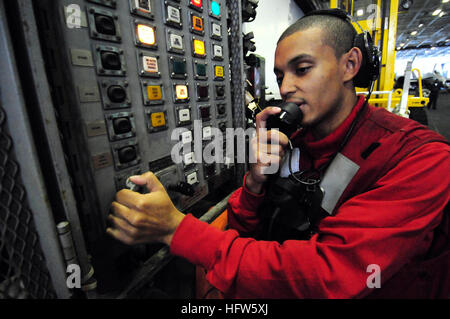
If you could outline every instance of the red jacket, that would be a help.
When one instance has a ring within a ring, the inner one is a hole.
[[[277,242],[259,241],[247,237],[255,235],[259,229],[259,220],[256,212],[264,196],[250,193],[244,186],[238,189],[229,200],[229,226],[232,230],[220,231],[188,215],[182,222],[175,233],[171,245],[171,252],[207,269],[207,279],[228,297],[239,298],[347,298],[373,296],[380,297],[429,297],[432,292],[448,293],[449,283],[449,255],[443,255],[430,261],[423,261],[430,248],[438,225],[443,225],[443,210],[450,198],[450,146],[439,142],[430,141],[444,139],[412,121],[398,117],[381,109],[368,107],[358,122],[354,133],[342,153],[351,160],[362,164],[360,170],[342,195],[332,216],[324,218],[319,225],[319,232],[307,241],[289,240],[281,244]],[[363,104],[362,97],[349,117],[330,135],[316,142],[308,132],[296,136],[292,139],[301,145],[301,165],[321,166],[332,158]],[[381,288],[368,288],[367,281],[369,276],[368,265],[379,265],[381,272]],[[365,163],[360,159],[363,152],[377,140],[381,145],[368,156]],[[431,279],[439,271],[442,278]]]

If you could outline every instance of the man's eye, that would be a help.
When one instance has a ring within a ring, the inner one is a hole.
[[[304,73],[308,72],[311,67],[298,67],[300,68],[296,68],[296,74],[301,75],[306,74]]]
[[[284,78],[280,77],[278,78],[277,79],[277,83],[280,87],[281,86],[283,79]]]

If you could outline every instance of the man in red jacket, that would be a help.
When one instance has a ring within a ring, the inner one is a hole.
[[[415,122],[391,114],[384,110],[366,105],[364,98],[356,95],[353,80],[361,67],[362,51],[353,46],[354,31],[349,30],[348,23],[333,17],[312,16],[302,19],[284,33],[277,46],[275,58],[275,71],[284,101],[298,104],[303,114],[302,129],[289,138],[301,149],[300,170],[328,168],[324,171],[325,193],[322,208],[326,215],[318,224],[316,231],[307,240],[289,239],[282,242],[257,240],[261,230],[261,217],[258,212],[266,196],[265,164],[261,162],[254,164],[244,178],[244,184],[229,199],[229,231],[220,231],[175,208],[163,187],[151,172],[131,178],[134,183],[147,186],[150,194],[141,194],[126,190],[119,191],[112,205],[114,213],[110,216],[113,226],[106,231],[117,239],[129,244],[160,242],[170,245],[171,252],[205,268],[208,281],[230,298],[328,298],[379,297],[447,297],[449,285],[449,276],[448,230],[448,217],[443,211],[450,198],[450,148],[442,137]],[[253,139],[252,148],[258,158],[269,157],[272,163],[280,163],[288,144],[288,136],[273,130]],[[257,116],[257,128],[265,128],[268,117],[280,112],[280,108],[268,107]],[[260,142],[262,135],[269,141],[277,135],[279,147],[263,148]]]

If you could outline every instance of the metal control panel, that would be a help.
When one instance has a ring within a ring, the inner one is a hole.
[[[205,163],[198,155],[194,143],[201,139],[202,150],[213,137],[211,130],[218,128],[222,131],[232,126],[232,119],[227,21],[227,8],[224,0],[53,0],[39,2],[40,19],[42,26],[43,50],[47,60],[55,103],[60,121],[60,129],[65,140],[67,160],[72,171],[74,187],[85,232],[91,241],[104,234],[106,217],[116,192],[125,187],[128,177],[151,170],[157,175],[168,191],[177,208],[184,211],[212,191],[209,180],[228,171],[231,166],[224,163]],[[191,144],[191,151],[180,150],[181,162],[175,164],[172,158],[173,147],[180,144]],[[175,128],[184,128],[183,133],[173,136]]]

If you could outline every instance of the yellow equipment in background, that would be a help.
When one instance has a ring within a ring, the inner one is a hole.
[[[388,8],[385,1],[377,0],[363,0],[359,1],[353,0],[330,0],[330,8],[339,8],[344,10],[356,20],[364,30],[370,31],[374,43],[381,49],[381,66],[379,79],[375,82],[374,91],[368,102],[375,106],[383,107],[394,113],[407,117],[410,112],[408,108],[417,108],[426,106],[429,102],[429,98],[423,96],[420,70],[416,69],[410,70],[418,72],[419,96],[409,95],[403,95],[403,89],[394,89],[395,75],[396,40],[398,7],[399,5],[398,0],[391,0]],[[400,108],[402,98],[407,98],[407,102],[404,108]],[[368,93],[363,89],[358,88],[356,92],[363,93]],[[354,23],[356,31],[360,32],[359,27]]]

